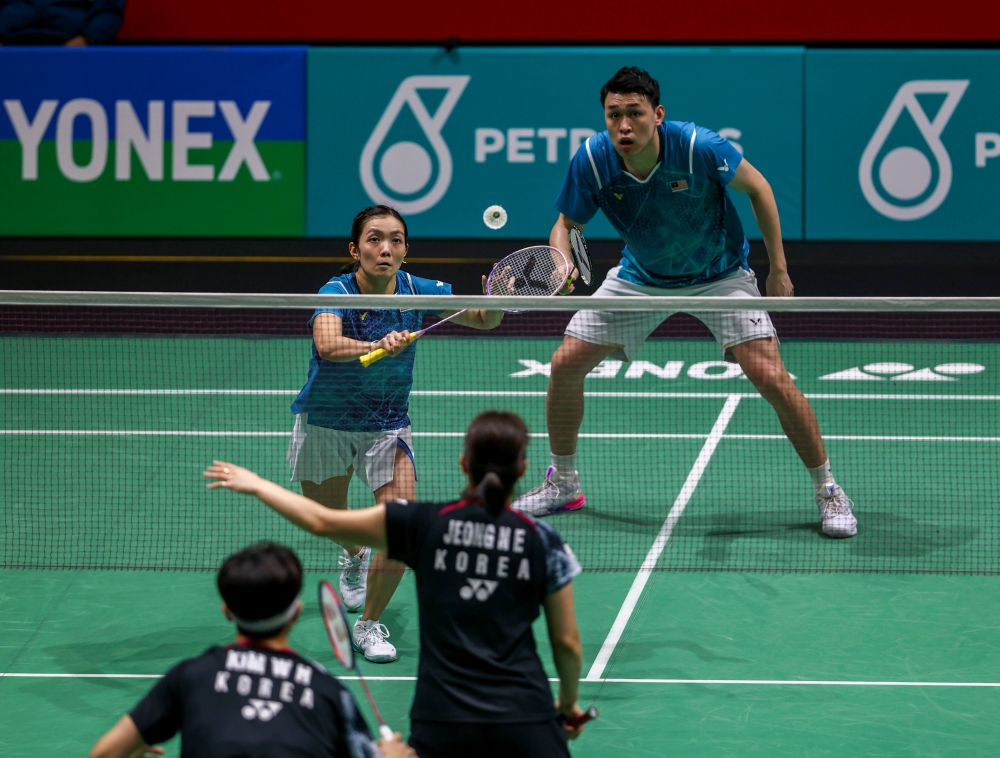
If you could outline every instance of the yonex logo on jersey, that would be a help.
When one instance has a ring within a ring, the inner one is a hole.
[[[473,597],[481,602],[486,600],[491,596],[498,585],[498,581],[490,580],[474,579],[470,578],[467,585],[462,587],[459,592],[461,598],[465,600],[471,600]]]
[[[859,180],[864,197],[877,212],[891,219],[905,221],[923,218],[937,209],[944,201],[949,193],[952,177],[951,159],[940,137],[969,85],[969,80],[917,80],[904,83],[897,92],[863,152],[859,166]],[[937,185],[929,192],[934,172],[925,150],[903,144],[892,149],[879,159],[878,178],[881,191],[876,186],[874,172],[876,160],[904,111],[908,112],[937,164]],[[945,99],[931,121],[916,96],[928,94],[945,95]]]
[[[721,172],[728,172],[730,169],[727,159],[724,159],[724,164],[723,166],[719,166],[718,165],[717,170]]]
[[[250,699],[248,704],[241,709],[241,714],[244,719],[249,720],[253,720],[258,719],[263,722],[267,722],[273,719],[283,708],[283,704],[279,702],[266,700],[254,699]]]
[[[617,198],[615,199],[622,200],[624,196],[624,194],[623,193],[611,193]]]
[[[403,80],[394,94],[363,149],[360,166],[361,181],[368,195],[376,202],[392,205],[403,213],[415,214],[428,210],[438,203],[450,185],[453,170],[451,154],[441,135],[442,130],[470,79],[466,75],[454,76],[412,76]],[[430,189],[426,189],[435,173],[434,163],[425,147],[412,141],[399,141],[382,151],[382,146],[395,122],[407,104],[437,157],[437,177]],[[420,90],[446,90],[445,95],[432,117],[419,94]],[[376,156],[379,157],[377,178],[375,167]]]

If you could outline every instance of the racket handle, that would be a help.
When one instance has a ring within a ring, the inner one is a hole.
[[[592,705],[585,710],[581,715],[573,719],[565,721],[567,726],[573,729],[578,729],[588,722],[596,719],[600,716],[597,707]]]
[[[387,351],[382,348],[377,349],[361,356],[359,360],[363,367],[367,367],[371,364],[380,360],[389,355]],[[410,344],[422,335],[424,330],[410,334],[407,344]]]
[[[394,741],[395,737],[392,729],[385,724],[380,724],[379,731],[380,735],[385,741],[390,742]]]

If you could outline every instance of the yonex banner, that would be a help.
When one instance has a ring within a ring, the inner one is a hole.
[[[1000,51],[810,51],[806,53],[807,68],[806,129],[806,235],[809,240],[1000,240],[1000,67]]]
[[[302,236],[304,229],[305,48],[271,48],[221,49],[163,48],[46,49],[0,48],[0,235],[67,235]]]
[[[440,49],[310,49],[309,54],[308,236],[347,236],[354,213],[373,202],[391,203],[406,215],[412,233],[423,237],[458,238],[493,236],[546,239],[557,214],[553,204],[573,153],[592,133],[605,129],[599,96],[601,86],[623,65],[641,65],[659,80],[667,119],[695,122],[728,137],[769,180],[777,197],[785,238],[798,240],[802,234],[802,49],[693,49],[605,48],[463,49],[448,53]],[[506,227],[493,233],[483,224],[483,210],[496,203],[510,214]],[[747,198],[734,192],[748,236],[760,237]],[[587,228],[589,238],[612,238],[617,236],[601,214]]]

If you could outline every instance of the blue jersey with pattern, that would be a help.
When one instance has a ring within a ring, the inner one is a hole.
[[[726,188],[743,157],[730,143],[716,133],[689,122],[668,121],[659,125],[660,159],[647,179],[640,181],[627,172],[624,161],[615,150],[607,131],[590,137],[574,157],[555,205],[569,219],[587,224],[600,209],[626,243],[618,277],[642,285],[665,287],[684,287],[725,277],[741,267],[746,268],[749,248],[739,217]]]
[[[385,358],[364,368],[359,361],[334,362],[321,359],[314,342],[307,381],[291,407],[293,413],[308,413],[308,424],[337,430],[366,432],[396,430],[409,425],[408,402],[418,341],[397,355]],[[330,313],[342,318],[342,335],[368,343],[379,340],[391,331],[420,330],[425,311],[416,310],[372,310],[329,308],[316,310],[309,322],[311,326],[320,313]],[[451,295],[451,284],[415,277],[401,271],[396,276],[395,295]],[[360,294],[355,273],[350,273],[333,278],[319,290],[319,294]]]

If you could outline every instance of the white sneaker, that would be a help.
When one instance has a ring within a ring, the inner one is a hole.
[[[390,634],[384,625],[375,620],[363,621],[359,618],[355,623],[353,629],[353,646],[355,650],[364,654],[365,659],[371,662],[382,663],[397,661],[397,652],[395,647],[385,640]]]
[[[534,516],[540,516],[577,510],[583,507],[586,501],[582,491],[578,475],[568,479],[562,479],[551,465],[547,471],[545,481],[512,503],[511,507],[516,510]]]
[[[367,576],[372,556],[370,547],[364,547],[352,558],[345,549],[339,559],[339,566],[341,570],[339,585],[341,596],[346,610],[353,612],[363,607],[366,598]]]
[[[852,511],[853,503],[846,495],[840,486],[833,484],[828,484],[824,493],[816,495],[815,501],[820,512],[822,532],[828,536],[840,538],[851,537],[857,534],[857,520]]]

